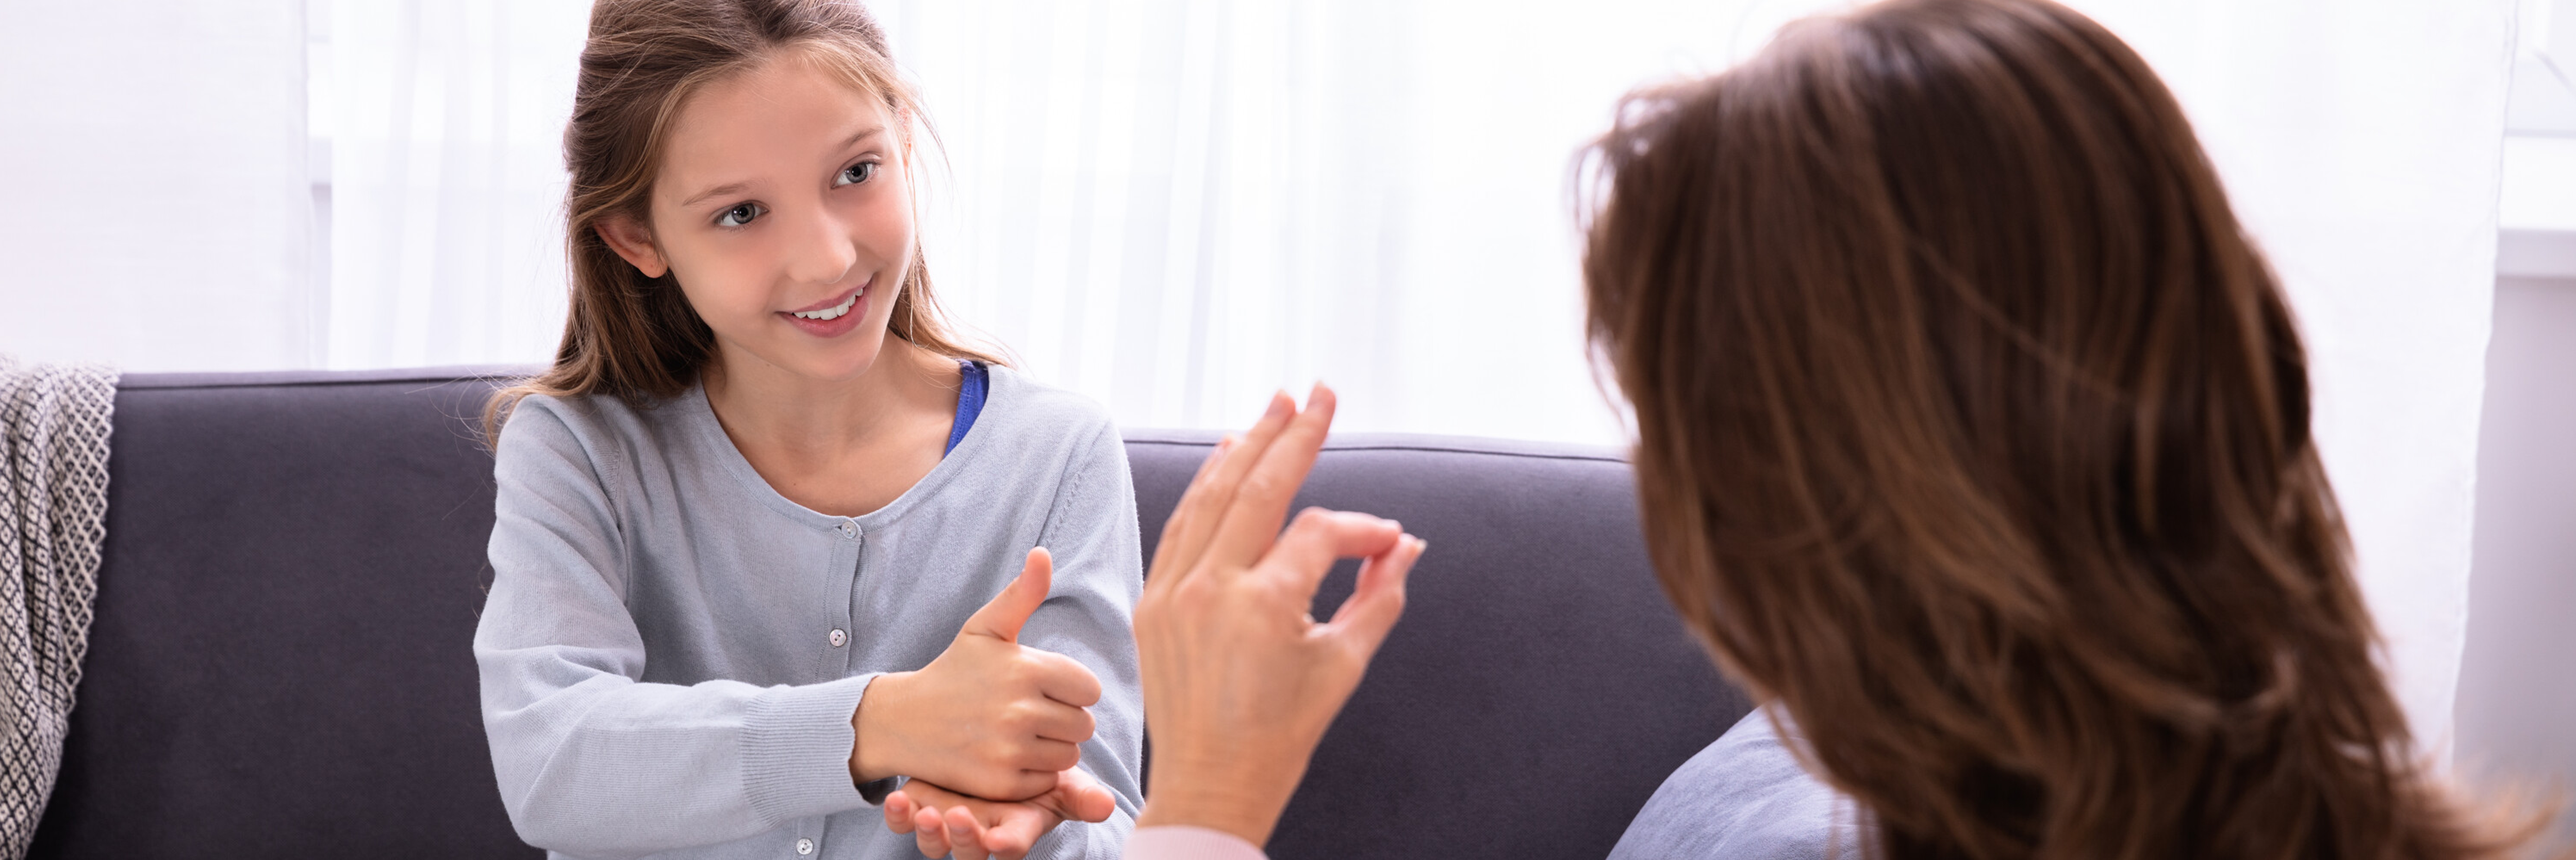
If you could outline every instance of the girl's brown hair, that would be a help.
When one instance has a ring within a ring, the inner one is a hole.
[[[2176,101],[2135,53],[2095,22],[2047,0],[1897,0],[1793,26],[1755,60],[1718,76],[1633,95],[1589,157],[1586,271],[1590,336],[1636,410],[1635,464],[1649,545],[1666,592],[1725,668],[1796,721],[1824,778],[1859,801],[1877,825],[1869,852],[1900,858],[2459,858],[2499,854],[2517,840],[2471,819],[2425,771],[2375,658],[2377,640],[2350,567],[2346,536],[2312,440],[2305,353],[2275,277],[2244,234]]]
[[[714,353],[713,333],[689,305],[672,274],[649,279],[613,251],[595,229],[603,219],[621,215],[648,224],[648,202],[667,130],[687,98],[711,83],[776,57],[796,54],[843,78],[853,88],[882,97],[905,131],[923,117],[916,97],[894,68],[882,31],[864,7],[851,0],[598,0],[593,9],[564,146],[570,181],[567,211],[568,265],[572,280],[567,324],[553,366],[538,376],[497,392],[485,409],[485,438],[493,438],[511,406],[527,395],[610,395],[641,407],[678,394],[693,384]],[[944,322],[917,243],[892,307],[889,328],[899,337],[936,354],[1000,364],[1000,358],[969,346]]]

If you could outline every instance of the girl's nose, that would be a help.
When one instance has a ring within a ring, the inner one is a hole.
[[[786,251],[787,275],[798,283],[837,284],[847,277],[860,260],[856,245],[846,224],[826,210],[815,213],[813,217],[800,219],[806,226],[793,237]]]

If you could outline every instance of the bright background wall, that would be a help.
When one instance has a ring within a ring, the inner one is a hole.
[[[949,159],[934,180],[926,239],[946,302],[1043,377],[1093,395],[1131,426],[1230,426],[1247,421],[1267,391],[1323,377],[1344,390],[1343,428],[1618,443],[1624,434],[1582,356],[1568,182],[1572,153],[1606,124],[1616,96],[1639,83],[1722,68],[1787,19],[1827,4],[1805,0],[1304,0],[1062,0],[878,0],[900,59],[922,85]],[[16,7],[0,37],[0,249],[0,350],[163,371],[523,363],[544,359],[562,319],[557,143],[587,4],[576,0],[140,0]],[[2448,751],[2468,632],[2480,426],[2495,298],[2498,197],[2576,197],[2576,176],[2508,181],[2501,169],[2512,70],[2546,53],[2552,0],[2077,0],[2139,49],[2179,93],[2249,225],[2283,275],[2315,352],[2322,448],[2353,526],[2365,586],[2389,642],[2396,686],[2421,735]],[[2516,665],[2539,688],[2566,690],[2563,668]]]

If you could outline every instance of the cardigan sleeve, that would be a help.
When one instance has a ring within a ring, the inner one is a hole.
[[[1132,629],[1132,609],[1141,592],[1142,569],[1138,517],[1123,442],[1105,415],[1100,415],[1075,448],[1039,539],[1056,560],[1051,594],[1023,629],[1021,644],[1069,656],[1094,671],[1101,683],[1102,699],[1092,707],[1096,734],[1081,746],[1082,767],[1115,795],[1118,809],[1108,821],[1092,824],[1068,821],[1040,840],[1028,855],[1033,858],[1118,858],[1142,803],[1141,781],[1143,724],[1141,682]]]
[[[474,639],[484,721],[504,805],[519,836],[534,846],[584,856],[618,857],[728,841],[770,830],[791,819],[866,806],[846,767],[853,741],[851,718],[873,674],[802,686],[762,686],[722,680],[686,685],[641,682],[646,656],[640,629],[627,607],[620,522],[609,486],[620,464],[613,452],[588,445],[558,411],[575,408],[545,397],[521,403],[496,446],[496,521],[489,545],[493,581]]]

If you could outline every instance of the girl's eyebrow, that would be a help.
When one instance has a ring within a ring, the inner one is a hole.
[[[707,189],[686,199],[679,204],[679,208],[685,209],[693,207],[700,202],[713,197],[738,193],[748,189],[750,183],[742,182],[735,182]],[[866,127],[846,139],[840,148],[847,148],[885,131],[884,125]]]
[[[738,193],[748,189],[750,183],[736,182],[710,188],[688,198],[679,204],[679,208],[685,209],[693,207],[700,202],[713,197]]]
[[[846,139],[842,145],[843,149],[856,144],[861,141],[885,131],[883,125],[866,127]]]

